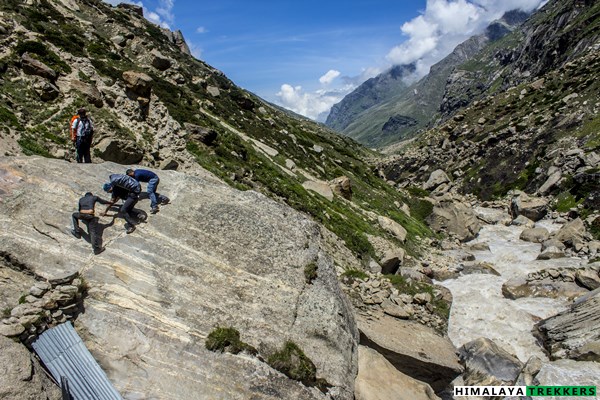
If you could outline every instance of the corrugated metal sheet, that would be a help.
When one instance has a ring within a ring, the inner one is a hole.
[[[44,364],[57,382],[61,382],[61,377],[67,377],[70,393],[74,400],[122,400],[121,396],[112,385],[101,368],[85,346],[71,324],[67,322],[43,332],[32,346]]]

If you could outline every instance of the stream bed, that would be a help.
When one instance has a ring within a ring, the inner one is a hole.
[[[505,298],[502,293],[502,284],[511,278],[523,276],[531,272],[552,268],[567,267],[580,267],[588,262],[578,258],[565,258],[550,260],[536,260],[542,245],[519,240],[519,236],[525,227],[497,224],[484,226],[476,239],[467,244],[486,243],[490,250],[470,251],[478,261],[490,263],[500,276],[488,274],[472,274],[436,283],[446,287],[452,292],[453,300],[449,321],[448,334],[451,340],[457,348],[477,338],[484,337],[491,339],[499,346],[526,363],[532,355],[544,360],[544,366],[538,375],[540,383],[548,385],[600,385],[600,364],[593,362],[578,362],[570,360],[550,361],[531,332],[536,322],[554,315],[568,308],[571,303],[565,299],[553,299],[537,297],[524,298],[513,300]],[[550,220],[539,221],[536,226],[545,228],[552,232],[561,226]],[[502,210],[478,208],[477,212],[486,217],[498,217]]]

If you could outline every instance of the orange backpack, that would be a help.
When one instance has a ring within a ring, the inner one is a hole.
[[[70,121],[69,129],[70,133],[70,137],[71,141],[75,142],[77,139],[77,128],[74,129],[73,126],[74,121],[79,118],[79,115],[73,115]]]

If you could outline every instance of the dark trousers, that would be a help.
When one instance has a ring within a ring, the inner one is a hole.
[[[91,163],[91,156],[90,152],[91,144],[91,138],[85,138],[78,136],[76,142],[76,159],[79,164],[83,162],[87,163]]]
[[[136,222],[132,213],[134,207],[138,201],[138,195],[129,195],[120,208],[119,213],[126,221],[129,225],[133,226]]]
[[[78,212],[72,213],[73,230],[77,232],[79,229],[79,220],[86,224],[88,229],[88,232],[93,249],[101,249],[101,239],[98,233],[98,218],[93,215]]]

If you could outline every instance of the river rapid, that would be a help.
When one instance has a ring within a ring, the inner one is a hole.
[[[489,338],[502,348],[517,357],[525,364],[531,356],[537,356],[544,361],[544,366],[537,377],[540,383],[548,385],[600,385],[600,364],[593,362],[577,362],[570,360],[550,361],[534,337],[531,331],[536,322],[554,315],[568,308],[571,303],[565,299],[533,298],[525,298],[514,300],[507,299],[502,294],[502,284],[510,279],[545,269],[564,267],[580,267],[588,261],[574,257],[549,260],[537,260],[542,245],[519,240],[519,237],[524,228],[517,226],[506,226],[500,223],[494,225],[485,225],[475,240],[466,244],[484,243],[489,246],[489,251],[470,251],[478,261],[489,262],[500,275],[480,274],[463,275],[457,278],[436,283],[446,287],[452,292],[453,300],[449,321],[448,334],[452,342],[457,347],[481,337]],[[478,208],[477,212],[488,220],[500,220],[504,211],[495,209]],[[537,223],[536,227],[543,227],[551,231],[559,229],[561,225],[549,220],[544,220]]]

